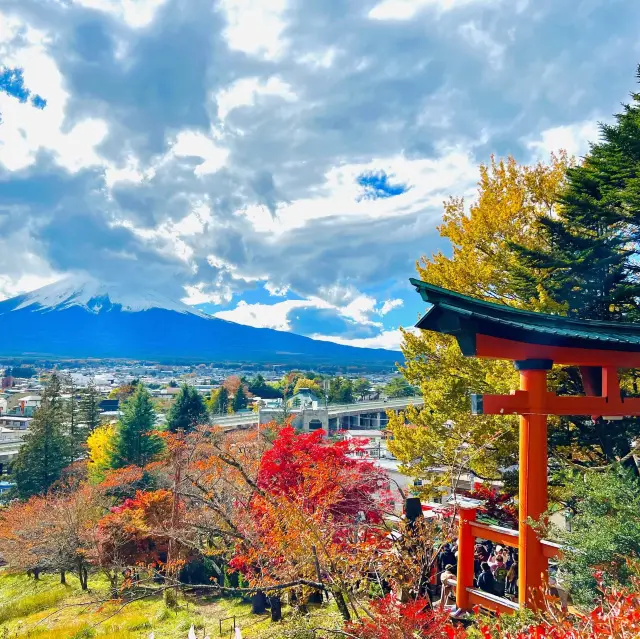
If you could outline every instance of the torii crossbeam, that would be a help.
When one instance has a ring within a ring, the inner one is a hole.
[[[519,527],[517,543],[519,551],[519,602],[521,606],[535,607],[547,575],[550,543],[542,543],[528,522],[539,518],[548,508],[547,481],[548,470],[547,447],[547,415],[581,415],[610,418],[640,415],[640,398],[623,398],[619,389],[618,368],[640,368],[640,325],[589,321],[527,311],[476,299],[417,280],[410,279],[424,301],[432,305],[416,327],[454,336],[464,356],[512,360],[520,374],[520,388],[509,395],[472,395],[472,413],[477,414],[518,414],[520,418],[519,453]],[[468,608],[478,595],[472,592],[474,531],[482,529],[475,522],[475,510],[461,512],[457,599],[458,608]],[[587,396],[558,396],[547,391],[547,373],[554,364],[579,366]]]

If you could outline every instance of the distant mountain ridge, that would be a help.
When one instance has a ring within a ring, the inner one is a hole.
[[[214,362],[309,363],[393,365],[402,355],[395,351],[351,347],[275,330],[250,327],[213,317],[153,290],[147,290],[133,293],[122,286],[105,284],[92,280],[77,281],[66,279],[29,293],[0,302],[0,356],[84,359],[140,359],[164,361]]]

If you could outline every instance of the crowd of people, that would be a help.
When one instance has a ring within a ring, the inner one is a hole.
[[[518,554],[517,549],[494,544],[488,540],[478,542],[475,547],[474,558],[474,586],[480,590],[489,594],[516,600],[518,596]],[[444,544],[438,555],[437,567],[441,589],[440,602],[442,606],[449,604],[455,596],[455,588],[452,582],[456,580],[457,570],[457,543],[455,539],[452,544]]]

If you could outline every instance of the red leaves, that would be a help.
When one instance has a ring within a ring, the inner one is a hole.
[[[449,634],[451,629],[448,623],[448,613],[437,609],[432,610],[428,601],[424,599],[418,599],[405,604],[399,603],[393,595],[389,594],[383,598],[373,601],[371,605],[372,619],[367,619],[360,623],[353,623],[347,624],[346,630],[360,639],[397,639],[434,638],[457,637]]]
[[[328,443],[320,431],[307,434],[298,434],[288,426],[281,429],[271,448],[262,454],[257,474],[257,490],[251,497],[245,510],[246,518],[239,523],[245,540],[238,548],[231,565],[251,579],[274,582],[298,579],[318,579],[318,573],[347,572],[354,557],[361,548],[372,548],[377,537],[371,527],[382,521],[381,488],[389,479],[371,463],[350,456],[351,450],[347,442]]]
[[[289,426],[282,429],[272,448],[263,455],[258,474],[258,486],[272,495],[287,498],[305,495],[307,508],[311,511],[328,504],[334,517],[351,518],[361,511],[370,516],[378,509],[373,507],[371,497],[377,493],[387,478],[370,462],[351,458],[349,443],[344,441],[329,444],[324,439],[322,430],[306,434],[296,434],[294,429]]]
[[[485,503],[481,510],[488,516],[496,520],[501,524],[514,529],[518,529],[518,510],[513,501],[512,497],[506,493],[500,492],[497,489],[486,484],[479,483],[475,483],[472,491],[464,491],[462,494],[467,497],[484,501]]]
[[[583,617],[562,610],[557,600],[547,596],[546,609],[542,614],[540,621],[534,624],[523,625],[520,629],[509,631],[502,629],[499,620],[485,619],[478,624],[477,628],[486,639],[595,639],[602,637],[613,639],[624,639],[640,636],[640,593],[637,588],[632,591],[611,588],[603,590],[602,603]],[[462,629],[456,628],[448,631],[450,639],[468,639],[477,635],[467,633]]]

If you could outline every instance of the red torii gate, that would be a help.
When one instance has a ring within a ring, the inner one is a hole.
[[[548,507],[547,415],[582,415],[609,418],[640,415],[640,398],[622,398],[619,387],[618,368],[640,368],[640,325],[580,320],[522,310],[473,298],[417,280],[410,279],[424,301],[433,305],[415,326],[421,329],[454,335],[464,356],[512,360],[520,374],[520,388],[509,395],[472,395],[472,414],[518,414],[520,418],[519,453],[519,532],[481,524],[475,521],[476,504],[462,500],[459,504],[460,514],[459,549],[456,600],[458,608],[467,609],[476,604],[503,611],[514,610],[515,605],[473,589],[473,565],[475,536],[519,548],[519,602],[520,606],[535,607],[547,577],[548,559],[558,555],[559,547],[540,539],[527,521],[539,519]],[[547,391],[547,373],[554,364],[579,366],[587,396],[559,396]]]

